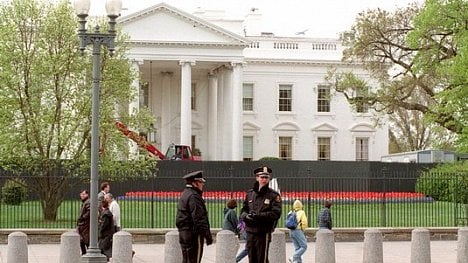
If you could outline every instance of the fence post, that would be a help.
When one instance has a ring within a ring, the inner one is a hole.
[[[25,233],[21,232],[12,232],[12,233],[8,235],[7,256],[7,261],[5,262],[12,263],[28,263],[28,253],[27,240],[27,236]]]
[[[376,229],[369,229],[365,231],[364,236],[363,260],[363,263],[382,263],[383,261],[383,253],[382,236],[380,230]]]
[[[335,263],[335,249],[334,236],[334,232],[328,229],[319,229],[316,234],[315,260],[315,263]]]
[[[176,230],[172,230],[174,231],[170,231],[165,234],[165,253],[164,262],[167,263],[179,263],[183,261],[182,253],[179,241],[179,232]]]
[[[411,248],[411,263],[431,263],[430,245],[430,233],[428,229],[422,228],[417,228],[412,231]]]
[[[387,192],[386,185],[386,181],[388,170],[386,166],[385,165],[382,169],[383,187],[383,195],[381,205],[381,223],[382,227],[386,227],[386,190]]]
[[[460,228],[458,231],[457,251],[457,263],[461,263],[468,262],[468,227],[463,227],[465,228]]]
[[[155,190],[154,187],[155,173],[156,172],[152,171],[151,186],[151,218],[150,220],[151,224],[151,228],[155,228],[154,223],[154,194]]]
[[[113,235],[112,258],[112,262],[117,263],[123,263],[132,262],[132,235],[129,233],[125,231],[119,231]]]
[[[236,254],[238,250],[239,246],[239,242],[237,237],[232,231],[228,230],[222,230],[216,234],[216,257],[215,262],[224,263],[235,263],[236,259]]]
[[[285,234],[282,230],[277,229],[272,233],[271,242],[269,248],[269,253],[268,258],[270,263],[281,263],[286,262],[286,247]]]
[[[60,250],[60,257],[59,262],[62,263],[78,263],[81,261],[80,238],[79,234],[75,231],[70,231],[66,232],[61,235]]]

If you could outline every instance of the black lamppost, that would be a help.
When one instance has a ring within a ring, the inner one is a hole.
[[[80,39],[80,49],[83,53],[87,45],[93,45],[93,73],[92,112],[91,155],[91,171],[90,194],[90,243],[86,254],[82,256],[82,262],[96,262],[103,263],[108,262],[106,258],[101,252],[98,246],[98,205],[97,201],[98,179],[99,145],[99,106],[100,100],[99,96],[100,84],[100,65],[101,45],[106,46],[112,56],[115,45],[114,41],[116,36],[115,26],[116,22],[116,18],[120,15],[122,4],[121,0],[106,0],[106,11],[109,18],[109,28],[107,33],[101,33],[98,25],[93,32],[87,32],[86,25],[86,20],[90,7],[90,0],[75,0],[74,5],[75,11],[79,19],[80,27],[79,25],[78,35]]]

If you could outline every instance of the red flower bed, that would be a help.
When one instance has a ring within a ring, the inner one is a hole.
[[[418,199],[425,198],[424,194],[409,192],[389,192],[385,193],[379,192],[282,192],[281,196],[283,200],[292,200],[296,199],[307,200],[321,200],[328,199],[332,200],[355,201],[375,201],[385,199],[393,200]],[[159,192],[127,192],[123,198],[124,199],[147,199],[152,197],[163,199],[170,199],[174,198],[176,199],[180,197],[181,192],[169,191]],[[230,199],[228,198],[243,199],[245,196],[245,192],[212,191],[202,193],[205,199]]]

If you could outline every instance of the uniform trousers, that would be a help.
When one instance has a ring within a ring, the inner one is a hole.
[[[179,231],[179,244],[180,242],[183,258],[182,263],[200,263],[203,253],[204,237],[195,234],[190,231]]]
[[[269,245],[271,241],[271,233],[255,233],[247,232],[247,245],[248,251],[249,263],[268,263],[268,255]]]

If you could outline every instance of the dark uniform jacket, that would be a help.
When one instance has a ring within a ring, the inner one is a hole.
[[[187,185],[181,196],[178,204],[178,208],[176,220],[176,225],[179,231],[188,231],[193,234],[202,236],[208,239],[209,238],[211,239],[210,227],[208,219],[208,213],[205,204],[205,202],[202,197],[202,191],[189,185]]]
[[[80,236],[81,241],[85,243],[85,244],[89,244],[90,234],[89,236],[90,224],[90,202],[89,198],[83,201],[82,200],[82,204],[80,213],[79,217],[77,221],[77,230]]]
[[[275,191],[267,186],[262,187],[259,192],[259,183],[256,182],[253,189],[249,190],[244,201],[242,210],[241,211],[241,219],[246,223],[246,231],[252,233],[272,233],[281,214],[281,199],[279,194]]]
[[[112,244],[113,234],[115,233],[115,229],[113,219],[113,215],[110,211],[109,209],[106,209],[101,212],[100,220],[98,228],[99,230],[98,241],[98,245],[101,250],[108,258],[112,257]]]

